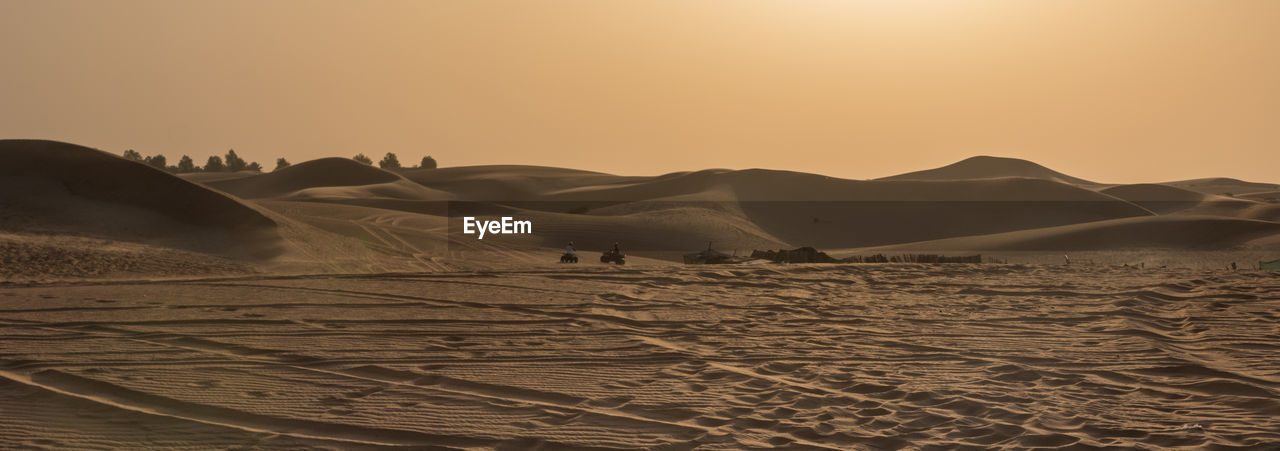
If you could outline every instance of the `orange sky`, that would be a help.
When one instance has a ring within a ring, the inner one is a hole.
[[[637,175],[714,167],[787,169],[866,179],[943,165],[977,154],[1026,158],[1075,176],[1106,182],[1142,182],[1222,176],[1280,183],[1280,0],[1088,0],[934,1],[922,0],[706,1],[702,0],[580,1],[105,1],[0,1],[0,137],[59,139],[115,152],[130,148],[175,159],[185,152],[202,161],[229,148],[270,168],[278,155],[296,162],[318,157],[396,152],[405,163],[432,153],[444,166],[511,163],[561,166]]]

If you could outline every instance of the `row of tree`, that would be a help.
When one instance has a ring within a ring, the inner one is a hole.
[[[144,156],[131,149],[123,152],[123,157],[127,159],[140,162],[161,169],[177,173],[202,172],[234,172],[246,170],[261,172],[262,168],[258,162],[248,162],[237,155],[234,149],[228,151],[225,158],[216,155],[210,156],[203,167],[197,166],[192,158],[186,155],[182,156],[176,165],[169,165],[166,157],[162,154],[151,156]],[[283,157],[278,161],[284,161]]]
[[[175,173],[206,172],[236,172],[246,170],[258,172],[262,172],[262,166],[256,162],[249,162],[239,157],[233,149],[229,150],[225,157],[214,155],[209,157],[204,166],[197,166],[189,156],[183,155],[176,165],[169,165],[165,155],[144,156],[134,150],[130,149],[123,152],[123,157],[127,159],[140,162],[164,170]],[[386,169],[402,169],[397,156],[393,153],[387,153],[379,163],[380,167]],[[421,162],[420,168],[437,168],[437,164],[434,158],[426,155]],[[368,165],[372,165],[373,161],[362,153],[354,156],[353,160]],[[277,159],[276,166],[273,170],[279,170],[292,164],[282,157]]]
[[[378,163],[379,167],[386,169],[399,169],[404,167],[400,163],[396,154],[388,152]],[[438,167],[436,160],[429,155],[422,158],[419,168],[424,168],[433,169]],[[373,161],[362,153],[360,153],[351,158],[356,161],[368,165],[372,165]]]

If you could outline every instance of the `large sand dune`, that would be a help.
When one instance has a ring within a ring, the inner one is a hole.
[[[45,272],[77,275],[99,275],[143,267],[163,273],[175,268],[181,273],[219,270],[237,265],[219,258],[259,260],[280,254],[277,224],[255,208],[239,200],[182,179],[160,170],[86,147],[51,141],[29,140],[1,140],[0,153],[0,231],[6,232],[3,275],[28,274],[33,267]],[[167,257],[168,249],[211,254],[207,265],[155,265],[156,261],[201,260],[183,252]]]
[[[0,140],[0,178],[7,186],[2,192],[5,203],[35,210],[37,202],[74,202],[99,204],[103,208],[129,209],[121,217],[142,212],[163,216],[186,225],[242,232],[273,228],[274,224],[255,210],[232,198],[183,180],[164,171],[96,150],[71,144],[36,140]],[[42,223],[58,220],[75,221],[75,217],[42,217],[34,219]],[[50,213],[70,209],[56,204],[44,209]],[[87,223],[77,224],[84,227],[104,225]]]

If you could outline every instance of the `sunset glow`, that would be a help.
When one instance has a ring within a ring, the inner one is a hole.
[[[1280,62],[1280,2],[882,1],[830,0],[809,2],[446,2],[390,1],[371,5],[329,1],[227,2],[93,1],[4,2],[0,22],[0,52],[10,68],[1,87],[0,135],[77,141],[117,152],[130,147],[146,153],[206,155],[234,148],[259,161],[284,156],[297,160],[365,151],[437,155],[447,165],[535,163],[631,174],[651,174],[705,167],[773,167],[864,179],[954,161],[977,154],[1019,157],[1101,180],[1160,181],[1219,173],[1273,180],[1280,140]]]

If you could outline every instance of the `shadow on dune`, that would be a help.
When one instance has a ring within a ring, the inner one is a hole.
[[[236,257],[269,258],[282,253],[275,223],[260,212],[232,197],[187,181],[155,168],[83,146],[45,140],[0,140],[0,204],[4,205],[0,229],[16,233],[65,234],[143,243]]]

